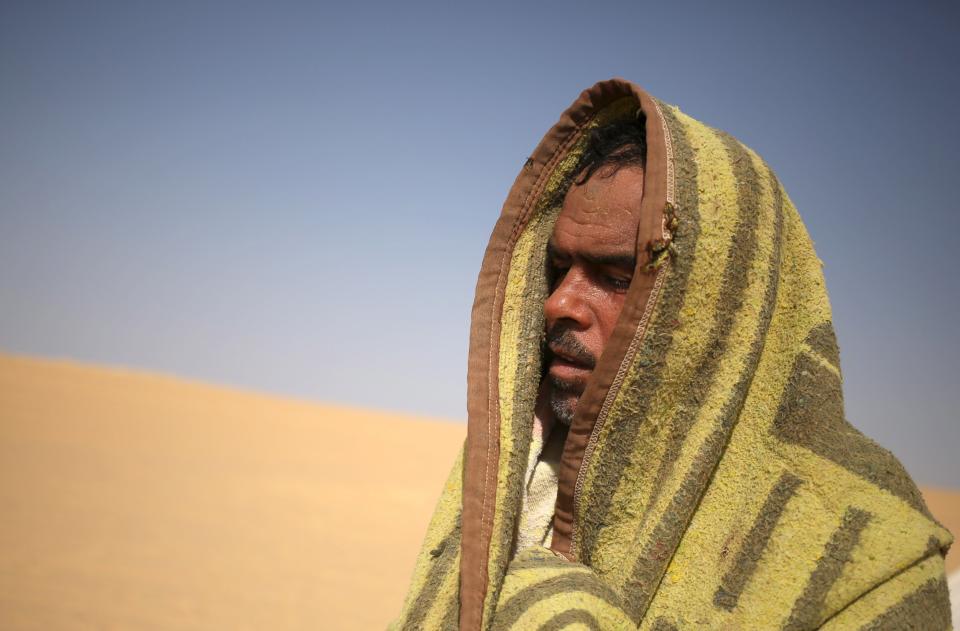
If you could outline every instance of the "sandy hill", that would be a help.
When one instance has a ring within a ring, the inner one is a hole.
[[[434,502],[466,431],[463,425],[353,409],[289,401],[158,376],[60,362],[0,356],[0,581],[0,627],[4,629],[381,629],[398,611],[417,550]],[[960,492],[926,490],[933,511],[949,528],[960,532]]]

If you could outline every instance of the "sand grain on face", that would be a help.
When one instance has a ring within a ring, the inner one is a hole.
[[[465,425],[275,399],[163,377],[0,355],[0,582],[0,628],[9,631],[24,629],[382,629],[399,611],[427,522],[465,432]]]

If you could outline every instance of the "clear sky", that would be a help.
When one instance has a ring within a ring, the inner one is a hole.
[[[579,92],[598,80],[620,75],[754,147],[773,166],[805,219],[823,260],[841,347],[848,415],[853,423],[896,453],[922,483],[960,486],[960,282],[956,260],[960,220],[956,191],[960,170],[960,5],[954,2],[657,3],[424,3],[3,2],[0,6],[0,350],[133,367],[292,396],[463,419],[470,306],[481,256],[505,195],[530,150]]]

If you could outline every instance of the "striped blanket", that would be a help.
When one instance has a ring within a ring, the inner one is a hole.
[[[429,527],[396,629],[691,629],[943,629],[951,625],[942,559],[953,537],[931,517],[912,481],[893,456],[857,431],[844,419],[839,358],[821,266],[799,215],[771,169],[753,151],[725,133],[706,126],[621,79],[590,87],[562,116],[526,162],[507,199],[482,263],[472,317],[468,386],[469,434]],[[551,546],[513,550],[531,441],[533,411],[541,370],[546,243],[559,210],[556,199],[584,146],[587,129],[626,116],[645,117],[648,151],[637,246],[638,264],[619,322],[579,402],[562,454]]]

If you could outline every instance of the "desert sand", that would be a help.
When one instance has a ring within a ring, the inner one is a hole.
[[[0,355],[0,578],[0,630],[123,629],[382,629],[399,609],[429,515],[465,434],[464,424],[286,400],[155,375],[55,361]],[[960,492],[926,489],[931,509],[948,528],[960,532]],[[952,569],[960,564],[957,553],[947,560]]]

